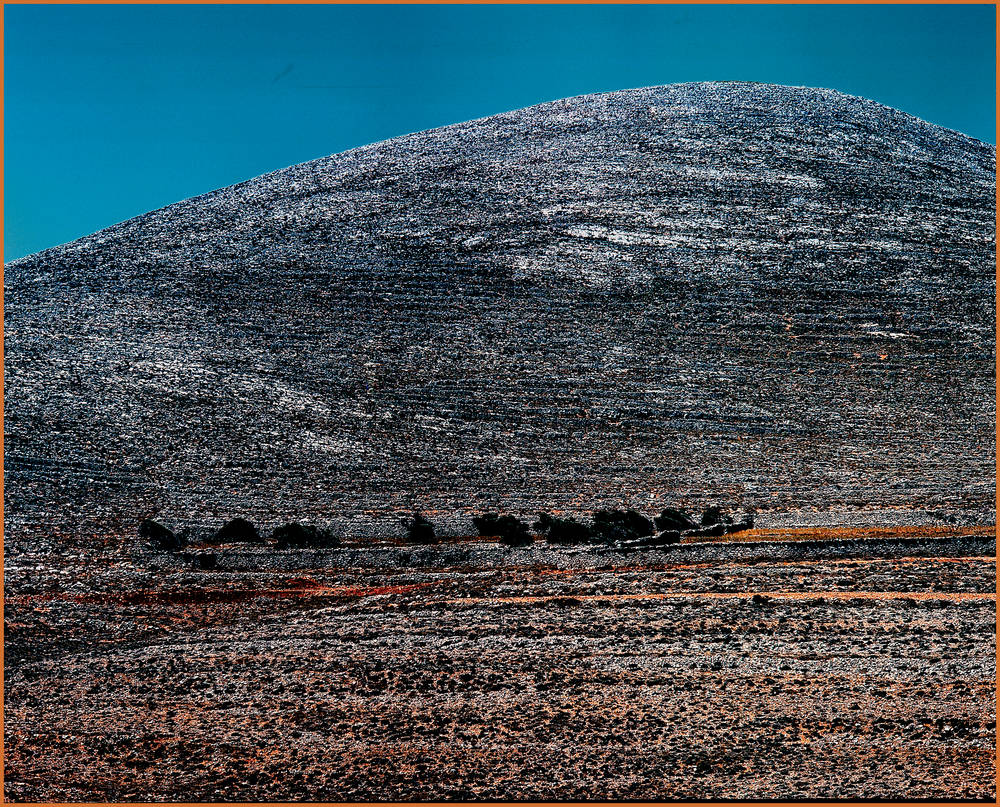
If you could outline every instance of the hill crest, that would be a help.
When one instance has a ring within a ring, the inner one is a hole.
[[[8,536],[50,532],[53,520],[94,534],[130,531],[142,514],[198,523],[242,515],[259,521],[342,520],[358,530],[383,529],[414,506],[456,523],[481,510],[585,512],[603,506],[702,505],[718,501],[772,512],[826,510],[869,514],[930,509],[988,511],[994,499],[995,158],[992,147],[867,101],[827,91],[712,82],[585,96],[402,137],[292,167],[141,216],[86,238],[7,265],[5,288]]]

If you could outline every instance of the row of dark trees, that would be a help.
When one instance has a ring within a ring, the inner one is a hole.
[[[276,527],[270,534],[270,540],[280,548],[291,547],[335,547],[340,545],[340,538],[329,529],[293,522]],[[199,544],[220,544],[239,543],[262,544],[268,541],[251,522],[242,518],[236,518],[226,522],[216,533],[199,536]],[[188,530],[175,533],[152,519],[146,519],[139,525],[139,536],[158,549],[178,551],[190,544],[194,536]]]
[[[655,545],[679,542],[682,537],[702,537],[719,536],[753,528],[754,516],[749,515],[738,521],[715,505],[705,510],[698,521],[682,511],[667,507],[651,520],[635,510],[602,509],[594,513],[590,524],[541,512],[531,525],[511,514],[487,513],[471,519],[480,537],[496,537],[502,544],[515,547],[531,545],[537,535],[554,544],[638,544]],[[437,539],[433,524],[417,511],[411,518],[403,520],[408,543],[436,543]]]
[[[590,524],[542,512],[530,526],[515,515],[488,513],[472,518],[473,524],[481,537],[496,537],[504,545],[513,547],[526,546],[534,542],[536,535],[553,544],[568,545],[583,544],[641,546],[656,546],[679,542],[684,537],[720,536],[752,528],[754,523],[752,515],[737,521],[715,506],[705,509],[699,521],[680,510],[666,508],[651,520],[635,510],[602,509],[594,513]],[[270,533],[270,541],[280,548],[291,547],[333,548],[340,545],[340,538],[328,529],[294,522],[279,526]],[[200,536],[201,544],[262,543],[268,541],[251,522],[241,517],[226,522],[216,533]],[[139,536],[159,549],[179,551],[191,541],[193,535],[186,531],[175,533],[157,522],[147,518],[139,526]],[[402,521],[407,542],[413,544],[434,544],[440,540],[433,524],[419,511]]]
[[[590,525],[571,518],[561,518],[543,512],[531,526],[538,535],[553,544],[657,545],[675,543],[683,537],[698,537],[719,536],[752,528],[754,523],[752,514],[738,521],[723,512],[721,508],[713,506],[704,511],[699,522],[680,510],[666,508],[651,520],[635,510],[602,509],[594,513]],[[481,536],[494,536],[507,546],[522,546],[530,544],[534,539],[526,523],[514,516],[492,513],[472,519]]]

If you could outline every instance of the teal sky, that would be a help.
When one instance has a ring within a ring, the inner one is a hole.
[[[61,243],[167,204],[292,164],[409,132],[459,122],[566,96],[683,81],[742,80],[825,87],[864,96],[992,143],[995,130],[995,6],[5,6],[5,261]]]

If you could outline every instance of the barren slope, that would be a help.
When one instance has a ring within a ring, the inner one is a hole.
[[[766,509],[990,508],[994,497],[994,159],[992,147],[868,101],[830,91],[734,83],[676,85],[576,98],[396,139],[297,166],[154,212],[5,267],[7,548],[57,533],[61,542],[131,532],[137,517],[159,510],[167,520],[345,518],[357,532],[381,527],[416,504],[445,519],[482,507],[588,509],[604,504],[703,504],[706,498]]]

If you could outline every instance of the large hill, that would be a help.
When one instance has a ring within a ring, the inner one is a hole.
[[[295,518],[349,522],[351,530],[385,529],[406,508],[421,507],[445,522],[484,508],[586,510],[601,506],[724,503],[774,512],[832,510],[837,518],[923,510],[988,511],[994,502],[995,162],[993,147],[866,100],[831,91],[740,83],[699,83],[578,97],[391,140],[293,167],[168,207],[5,266],[5,513],[8,547],[49,537],[84,542],[132,531],[138,518],[156,512],[168,523],[211,523],[239,514],[268,523]]]

